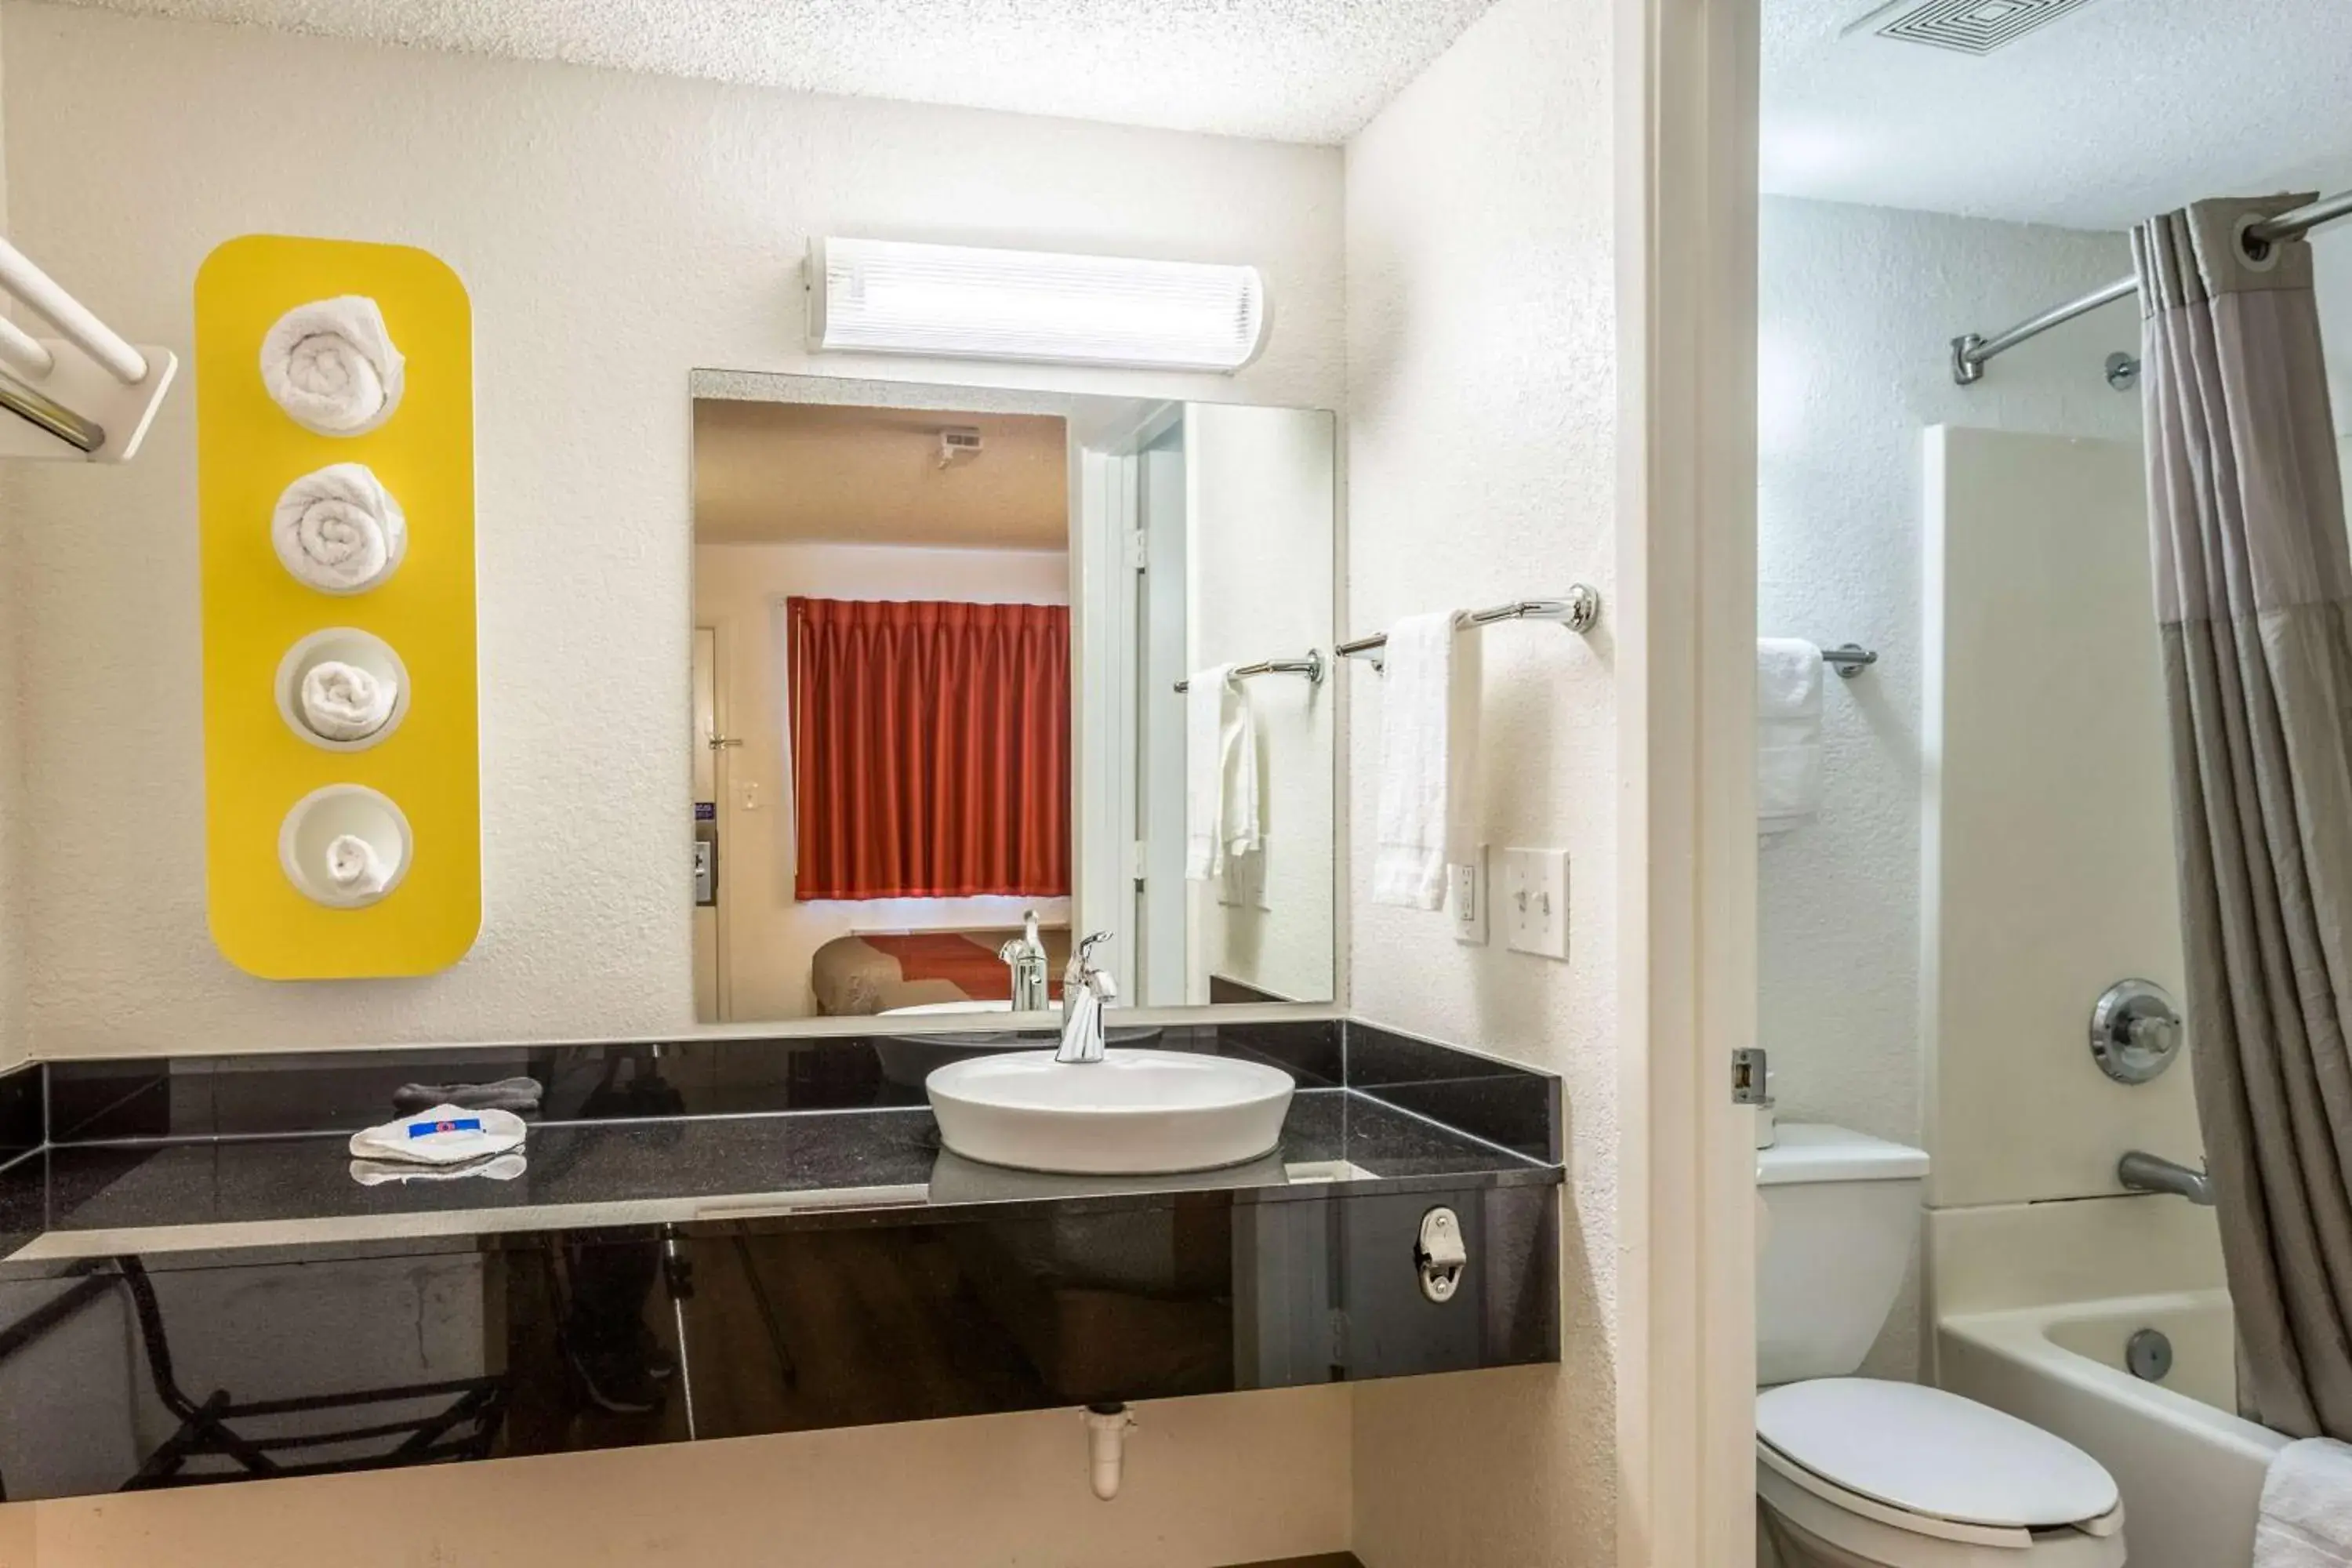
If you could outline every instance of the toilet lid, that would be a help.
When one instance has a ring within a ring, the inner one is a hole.
[[[1833,1485],[1906,1512],[1990,1527],[2042,1529],[2085,1523],[2115,1510],[2120,1500],[2114,1480],[2098,1462],[2069,1443],[2024,1421],[1945,1391],[1905,1383],[1844,1378],[1813,1380],[1768,1390],[1757,1398],[1759,1439]]]

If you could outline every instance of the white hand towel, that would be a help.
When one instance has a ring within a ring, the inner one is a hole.
[[[1759,638],[1757,658],[1757,764],[1756,798],[1759,833],[1768,836],[1788,831],[1819,816],[1823,792],[1822,734],[1823,661],[1818,646],[1801,639]]]
[[[526,1124],[513,1113],[490,1108],[467,1109],[445,1103],[393,1122],[366,1129],[349,1139],[348,1152],[358,1161],[394,1161],[409,1164],[454,1165],[509,1152],[525,1143]]]
[[[1444,901],[1446,864],[1467,862],[1473,851],[1481,673],[1477,637],[1458,634],[1458,613],[1440,612],[1406,617],[1390,629],[1384,655],[1375,848],[1371,897],[1376,903],[1427,910],[1439,909]]]
[[[339,741],[359,741],[375,733],[389,721],[397,695],[395,682],[352,665],[329,660],[312,667],[304,676],[299,698],[305,726],[322,738]]]
[[[339,462],[293,480],[278,501],[272,521],[273,542],[280,561],[298,580],[320,592],[338,595],[360,594],[388,577],[404,554],[405,517],[397,502],[365,465]]]
[[[269,395],[291,418],[316,434],[351,437],[376,428],[396,411],[404,384],[404,361],[393,343],[378,304],[368,297],[346,296],[298,306],[278,319],[265,337],[260,353],[261,374]]]
[[[350,895],[380,894],[389,883],[394,869],[365,838],[346,833],[331,840],[326,848],[326,869],[329,880],[338,891]]]
[[[2273,1458],[2266,1476],[2256,1527],[2252,1568],[2352,1568],[2352,1446],[2324,1437],[2294,1441]]]
[[[1255,855],[1262,846],[1259,745],[1255,712],[1245,683],[1230,682],[1221,710],[1219,791],[1221,795],[1220,826],[1227,869],[1234,857]]]
[[[1232,664],[1224,664],[1192,673],[1187,679],[1185,718],[1186,879],[1204,880],[1222,872],[1225,850],[1224,791],[1225,721],[1237,683],[1231,679]]]

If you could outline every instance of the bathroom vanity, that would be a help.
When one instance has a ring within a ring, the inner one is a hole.
[[[1298,1081],[1276,1152],[1241,1167],[1148,1178],[1047,1176],[974,1163],[943,1152],[920,1089],[888,1063],[924,1036],[748,1038],[47,1063],[0,1079],[0,1403],[40,1445],[6,1445],[0,1480],[9,1500],[634,1445],[1479,1368],[1558,1359],[1559,1083],[1548,1075],[1348,1021],[1219,1022],[1149,1028],[1155,1048],[1228,1055],[1281,1067]],[[506,1179],[360,1181],[344,1147],[350,1133],[391,1116],[397,1088],[519,1077],[542,1086],[520,1172]],[[1045,1047],[1050,1036],[952,1037],[958,1050]]]

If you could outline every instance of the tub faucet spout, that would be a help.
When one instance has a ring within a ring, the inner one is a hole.
[[[2210,1174],[2203,1169],[2193,1169],[2151,1153],[2136,1150],[2125,1153],[2117,1163],[2117,1179],[2127,1191],[2179,1195],[2199,1205],[2212,1206],[2215,1201]]]

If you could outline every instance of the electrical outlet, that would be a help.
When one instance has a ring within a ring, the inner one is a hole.
[[[1513,849],[1504,851],[1503,918],[1507,926],[1507,945],[1514,950],[1562,960],[1568,957],[1568,853],[1562,849]]]
[[[1452,864],[1447,867],[1449,903],[1454,939],[1461,943],[1484,945],[1489,941],[1489,906],[1488,847],[1481,844],[1473,850],[1471,862]]]

